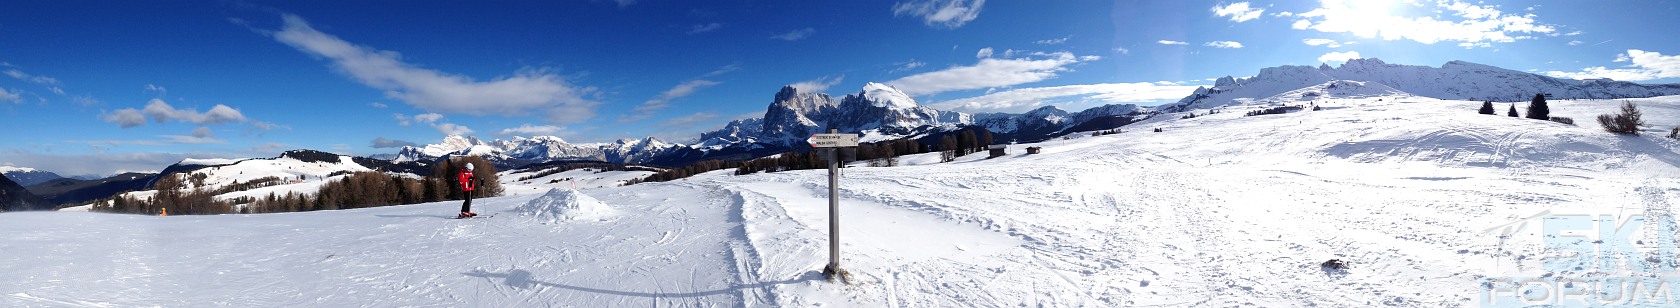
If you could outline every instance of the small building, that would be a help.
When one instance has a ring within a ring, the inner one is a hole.
[[[1002,156],[1007,155],[1007,145],[988,145],[989,153],[988,158],[993,158]]]
[[[1028,147],[1027,150],[1027,154],[1040,154],[1041,152],[1041,147],[1035,147]]]

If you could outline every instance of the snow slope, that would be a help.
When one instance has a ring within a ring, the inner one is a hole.
[[[990,160],[971,155],[950,163],[842,169],[841,264],[857,278],[851,286],[823,281],[818,271],[827,261],[826,171],[810,170],[738,176],[725,169],[674,182],[508,196],[474,201],[480,219],[451,220],[457,202],[286,214],[157,217],[84,213],[2,213],[0,252],[0,306],[437,306],[470,307],[557,306],[840,306],[847,307],[1100,306],[1225,306],[1431,307],[1476,305],[1483,276],[1536,276],[1542,254],[1537,227],[1507,238],[1484,230],[1540,211],[1609,213],[1663,209],[1680,197],[1680,143],[1652,134],[1680,125],[1680,97],[1637,99],[1651,125],[1638,137],[1606,134],[1590,122],[1593,115],[1612,111],[1620,100],[1554,101],[1553,115],[1576,118],[1581,126],[1474,113],[1480,102],[1403,97],[1326,98],[1322,110],[1243,118],[1244,107],[1189,119],[1168,115],[1118,134],[1014,145],[1012,154]],[[542,214],[590,207],[611,212],[588,219],[556,219]],[[1318,264],[1332,258],[1347,260],[1354,267],[1346,272],[1324,271]],[[1022,155],[1025,146],[1044,146],[1043,154]],[[903,161],[928,162],[927,153]]]
[[[584,168],[564,171],[545,176],[522,181],[517,179],[536,174],[542,170],[518,170],[510,172],[502,172],[497,177],[508,194],[518,194],[543,193],[552,188],[579,189],[587,189],[619,186],[629,181],[646,177],[655,173],[651,171],[604,171],[593,168]]]

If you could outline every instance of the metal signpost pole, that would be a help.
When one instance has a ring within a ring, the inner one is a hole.
[[[839,267],[839,245],[838,173],[840,165],[839,149],[858,146],[858,136],[854,134],[838,134],[837,130],[831,128],[827,134],[816,134],[806,141],[816,148],[827,152],[823,154],[829,160],[829,207],[830,229],[830,261],[823,270],[823,274],[830,279],[838,277],[849,284],[849,275]]]
[[[831,261],[829,265],[833,272],[838,273],[840,269],[839,264],[839,229],[838,190],[838,148],[828,148],[829,166],[829,205],[830,227],[830,253]]]

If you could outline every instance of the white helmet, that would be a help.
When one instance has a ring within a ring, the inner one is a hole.
[[[470,164],[470,163],[466,165],[466,169],[470,171],[474,170],[474,164]]]

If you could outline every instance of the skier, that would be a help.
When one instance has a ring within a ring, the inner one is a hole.
[[[457,218],[466,218],[478,215],[470,211],[474,186],[474,182],[476,182],[476,178],[472,173],[474,165],[468,162],[460,171],[458,176],[465,199],[461,208],[461,212]]]

